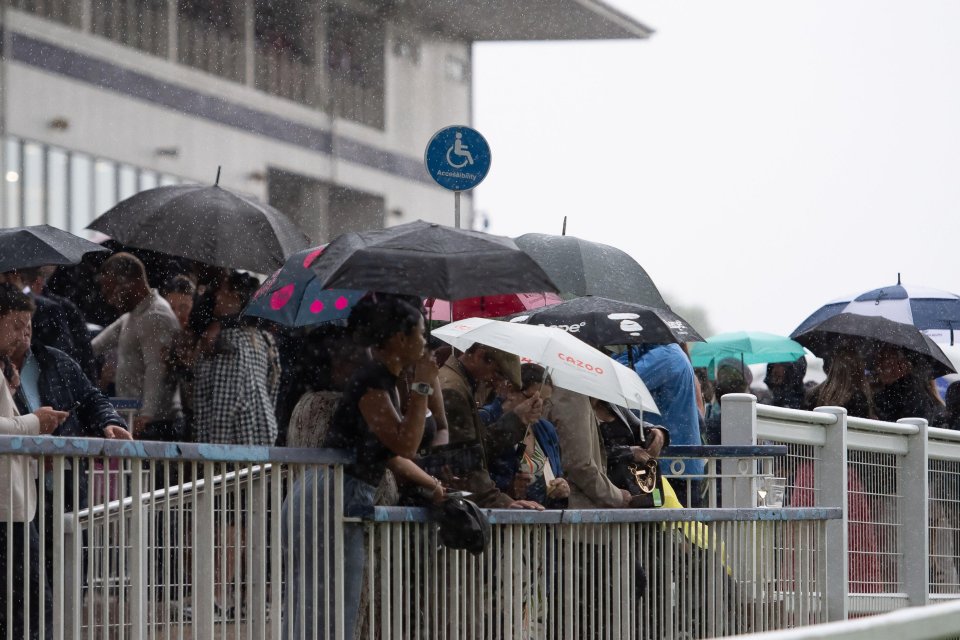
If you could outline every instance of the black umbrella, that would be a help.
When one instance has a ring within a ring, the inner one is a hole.
[[[71,265],[80,263],[86,254],[94,252],[109,252],[106,248],[62,230],[46,225],[38,225],[0,230],[0,273],[14,270],[51,265]]]
[[[262,273],[271,273],[283,265],[286,257],[309,246],[309,239],[281,212],[263,203],[231,192],[218,186],[180,185],[160,187],[143,191],[119,203],[91,223],[88,228],[99,231],[126,245],[163,252],[216,266],[250,270]]]
[[[561,328],[593,346],[680,343],[704,340],[683,318],[668,310],[592,296],[586,296],[554,305],[539,308],[512,315],[508,319],[512,322],[550,326]]]
[[[354,289],[410,294],[452,300],[488,295],[533,291],[557,292],[556,286],[531,257],[518,248],[511,239],[479,232],[452,228],[422,221],[417,221],[381,230],[344,234],[333,241],[312,265],[318,276],[322,289]]]
[[[529,233],[516,238],[516,245],[531,255],[557,285],[561,293],[577,296],[597,296],[655,307],[669,308],[661,294],[645,270],[627,253],[614,247],[569,236]]]
[[[880,345],[892,345],[922,359],[930,365],[934,376],[938,376],[956,372],[952,363],[935,342],[913,325],[894,321],[881,316],[867,316],[850,313],[841,313],[825,320],[813,327],[802,332],[796,332],[789,336],[819,356],[828,356],[840,346],[847,345],[857,348],[863,352],[868,352]]]

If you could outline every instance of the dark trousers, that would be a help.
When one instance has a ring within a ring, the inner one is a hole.
[[[23,638],[40,639],[40,616],[45,620],[45,639],[52,638],[52,591],[40,568],[40,539],[35,520],[29,523],[0,523],[0,638],[5,638],[12,627],[12,637],[18,639]],[[12,600],[12,618],[7,620],[7,606]],[[8,590],[7,575],[12,570],[12,589]],[[8,545],[12,542],[12,554],[8,554]],[[45,600],[41,608],[41,593],[45,594]],[[27,593],[30,601],[27,608]],[[24,580],[25,571],[29,579]],[[30,632],[27,636],[28,620]]]

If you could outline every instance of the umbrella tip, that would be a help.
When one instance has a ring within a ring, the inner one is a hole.
[[[565,236],[566,234],[567,220],[567,216],[565,215],[563,219],[562,231],[561,235]]]
[[[223,168],[219,165],[218,165],[216,177],[214,186],[219,186],[219,181],[221,173],[221,168]]]
[[[900,286],[901,284],[901,274],[902,273],[898,272],[897,277],[897,285]]]

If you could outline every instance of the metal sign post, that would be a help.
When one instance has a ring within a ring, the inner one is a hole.
[[[439,130],[429,141],[425,151],[424,164],[431,177],[443,188],[454,191],[454,220],[456,228],[460,228],[461,222],[460,210],[461,202],[461,193],[477,186],[487,175],[491,162],[491,153],[489,145],[481,134],[472,128],[460,125],[454,125]]]

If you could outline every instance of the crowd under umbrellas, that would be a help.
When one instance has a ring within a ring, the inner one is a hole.
[[[87,281],[123,314],[92,342],[101,358],[89,384],[114,397],[132,388],[153,414],[103,432],[111,437],[352,449],[359,461],[345,469],[359,484],[346,506],[372,506],[373,500],[447,505],[469,498],[483,508],[624,508],[701,506],[704,495],[694,480],[702,469],[688,463],[686,488],[679,497],[656,469],[667,446],[719,444],[723,394],[765,391],[753,384],[750,365],[767,364],[765,401],[794,408],[834,405],[866,418],[923,417],[938,425],[960,429],[960,387],[952,386],[945,405],[931,381],[957,373],[950,355],[954,325],[960,326],[960,297],[897,285],[832,302],[812,314],[790,337],[747,331],[704,338],[668,305],[643,266],[618,248],[565,235],[527,234],[516,240],[424,221],[345,234],[315,247],[280,211],[217,186],[162,187],[137,194],[96,219],[89,228],[110,236],[119,252],[46,226],[0,231],[0,270],[12,291],[43,299],[43,280],[27,276],[39,268],[92,269],[97,276]],[[123,334],[149,306],[164,313],[167,338],[154,354],[175,400],[161,416],[149,383],[125,384]],[[824,358],[827,378],[817,386],[806,384],[806,361],[813,355]],[[131,253],[151,256],[163,269],[146,268]],[[321,480],[309,487],[298,484],[293,491],[324,492]],[[180,318],[173,308],[186,298],[190,307]],[[62,422],[72,407],[52,406]],[[147,273],[161,290],[154,294],[146,285]],[[104,335],[120,334],[111,350]],[[347,553],[358,547],[348,534]]]
[[[689,351],[693,366],[702,370],[699,405],[705,407],[722,363],[733,369],[738,359],[745,390],[750,390],[748,364],[790,365],[814,354],[828,360],[839,349],[856,351],[868,376],[882,345],[898,348],[926,375],[937,377],[955,373],[954,363],[926,333],[953,340],[954,324],[960,325],[960,297],[896,284],[825,304],[800,325],[791,338],[759,333],[715,336],[706,341],[687,322],[671,311],[650,276],[633,258],[618,248],[569,236],[530,233],[512,240],[420,221],[383,230],[344,234],[329,245],[313,246],[280,211],[213,184],[156,188],[142,192],[120,203],[89,225],[135,251],[151,251],[226,271],[243,269],[267,276],[254,294],[244,301],[243,317],[262,319],[276,332],[290,335],[328,325],[345,325],[358,301],[381,293],[419,297],[429,330],[445,322],[485,318],[566,330],[606,359],[624,352],[629,367],[635,352],[630,346],[679,344]],[[79,263],[84,254],[75,247],[62,248],[66,233],[44,228],[44,247],[30,248],[38,232],[23,229],[3,232],[20,253],[5,252],[4,270]],[[509,346],[513,353],[530,361],[527,349]],[[34,251],[32,259],[23,260],[23,251]],[[470,340],[460,337],[454,346],[461,347]]]

